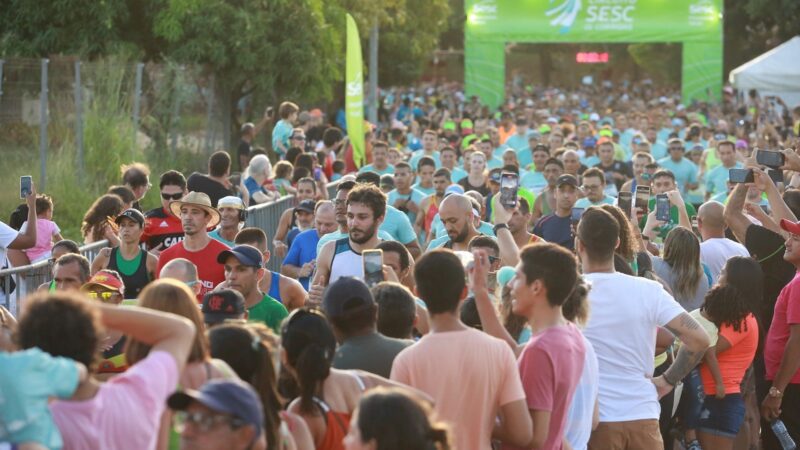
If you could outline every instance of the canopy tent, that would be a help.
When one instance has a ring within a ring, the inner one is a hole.
[[[780,96],[788,107],[800,106],[800,36],[797,36],[731,71],[729,78],[730,83],[741,91],[756,89],[762,98],[766,96]]]

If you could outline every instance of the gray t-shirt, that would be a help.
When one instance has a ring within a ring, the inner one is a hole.
[[[360,369],[386,378],[390,377],[393,361],[398,353],[413,343],[412,341],[389,338],[376,332],[371,334],[350,338],[344,341],[338,348],[334,356],[333,367],[337,369]]]
[[[680,296],[675,291],[675,287],[677,283],[677,276],[669,265],[661,257],[652,257],[653,271],[669,286],[676,301],[687,311],[691,311],[700,307],[704,302],[704,298],[710,287],[710,282],[707,274],[705,268],[696,288],[694,295],[687,297]]]

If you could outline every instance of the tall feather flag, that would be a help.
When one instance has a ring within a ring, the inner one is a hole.
[[[353,159],[356,166],[360,167],[365,164],[364,106],[363,97],[363,65],[360,39],[358,29],[354,20],[350,14],[346,14],[346,77],[345,110],[348,136],[353,148]]]

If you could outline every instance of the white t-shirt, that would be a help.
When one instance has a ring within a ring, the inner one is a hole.
[[[15,240],[18,235],[18,232],[6,224],[0,221],[0,267],[4,267],[6,264],[6,258],[8,246]]]
[[[660,411],[656,390],[651,381],[654,369],[654,356],[657,327],[663,326],[685,311],[657,282],[618,273],[591,273],[583,276],[592,285],[588,296],[591,313],[584,334],[594,347],[599,365],[599,410],[601,422],[613,422],[652,419],[658,419]]]
[[[568,414],[566,426],[564,432],[564,436],[574,450],[586,450],[592,431],[592,423],[595,402],[598,396],[599,382],[599,371],[597,357],[594,349],[589,340],[584,335],[585,353],[584,365],[580,380],[576,388]]]
[[[712,275],[712,283],[716,283],[722,270],[728,259],[735,256],[740,256],[749,257],[750,255],[747,249],[741,244],[726,238],[711,238],[701,243],[700,247],[701,261],[707,265]]]

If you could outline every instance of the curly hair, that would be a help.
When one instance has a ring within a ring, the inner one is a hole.
[[[748,331],[745,319],[752,313],[751,303],[741,291],[734,286],[726,284],[727,285],[716,285],[706,294],[704,305],[700,308],[718,328],[728,324],[735,332],[739,332],[744,325],[744,331]]]
[[[53,356],[63,356],[84,364],[92,373],[98,359],[98,350],[103,328],[100,322],[99,312],[90,301],[77,292],[58,291],[53,293],[37,293],[26,299],[26,308],[18,324],[16,342],[23,349],[37,347]]]
[[[122,212],[123,204],[123,200],[118,195],[110,194],[105,194],[98,198],[89,208],[83,218],[81,229],[82,235],[85,239],[90,236],[95,240],[99,240],[103,238],[103,225],[107,223],[108,218],[115,218]]]

